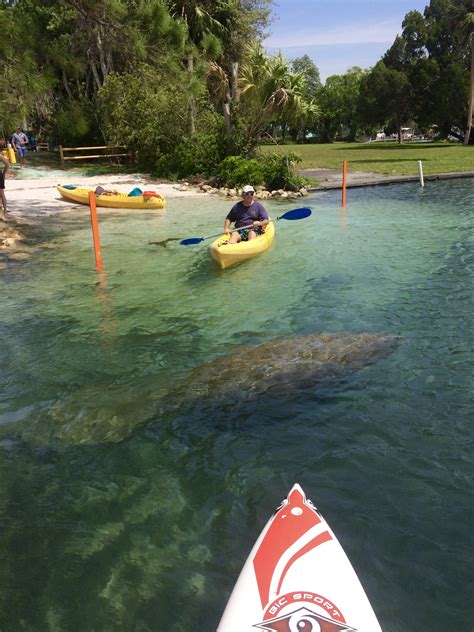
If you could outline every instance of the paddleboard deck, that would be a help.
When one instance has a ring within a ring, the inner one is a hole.
[[[244,566],[229,600],[216,632],[255,632],[259,630],[274,632],[337,632],[341,631],[381,632],[380,626],[362,586],[346,555],[330,527],[299,485],[295,484],[267,524],[253,548]]]

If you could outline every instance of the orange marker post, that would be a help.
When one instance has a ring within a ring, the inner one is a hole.
[[[346,189],[347,169],[347,162],[345,159],[343,162],[343,168],[342,189],[342,208],[346,208]]]
[[[101,272],[102,268],[101,249],[99,232],[98,219],[96,207],[95,194],[91,191],[89,194],[89,204],[90,210],[93,239],[96,268],[97,272]]]

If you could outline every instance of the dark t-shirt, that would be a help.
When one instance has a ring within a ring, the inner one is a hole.
[[[232,208],[226,218],[235,223],[235,228],[238,228],[252,224],[255,221],[263,221],[269,219],[269,217],[265,209],[261,203],[257,201],[255,201],[248,207],[244,205],[242,201],[238,201]]]

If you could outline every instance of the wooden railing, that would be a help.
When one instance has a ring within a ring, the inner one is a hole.
[[[125,157],[132,158],[132,154],[125,151],[121,152],[120,149],[127,149],[123,146],[116,145],[114,146],[103,146],[81,147],[64,147],[59,144],[59,151],[62,168],[65,168],[65,161],[78,160],[107,159],[118,157]],[[102,153],[97,153],[85,155],[83,154],[78,154],[70,156],[65,156],[65,152],[90,151],[97,151],[102,149]]]

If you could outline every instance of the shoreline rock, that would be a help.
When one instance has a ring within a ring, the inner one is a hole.
[[[306,187],[302,187],[297,191],[287,191],[283,189],[273,190],[269,191],[262,186],[255,186],[256,193],[255,198],[259,200],[265,200],[270,198],[293,199],[307,196],[309,193]],[[218,195],[234,199],[240,199],[239,189],[234,188],[213,186],[209,181],[203,181],[200,185],[192,187],[196,190],[211,195]],[[186,190],[191,186],[188,182],[184,182],[181,186]]]

